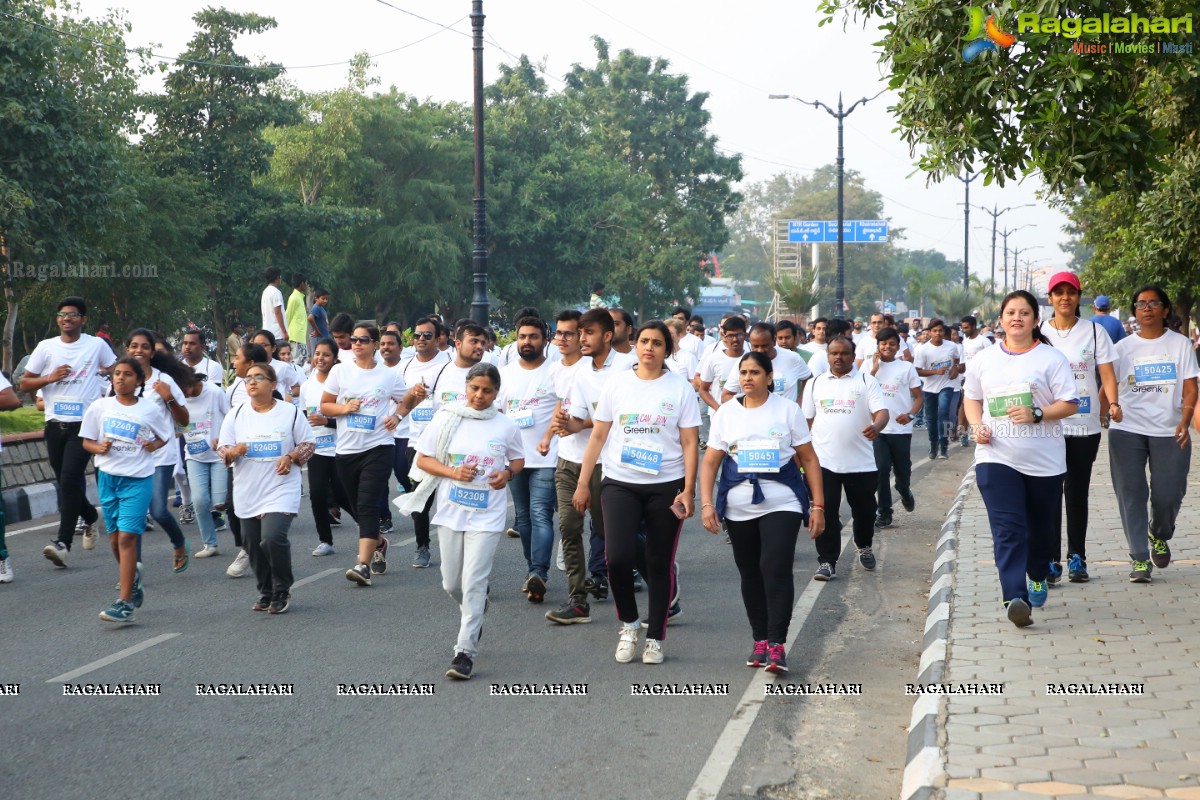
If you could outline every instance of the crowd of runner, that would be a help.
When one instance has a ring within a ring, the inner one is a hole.
[[[793,566],[801,530],[811,538],[818,582],[837,578],[845,496],[858,567],[875,570],[874,534],[894,524],[893,496],[907,513],[914,511],[912,435],[924,427],[930,461],[973,446],[977,481],[989,514],[1005,614],[1023,628],[1059,579],[1087,582],[1088,489],[1103,427],[1108,427],[1111,477],[1131,557],[1130,581],[1145,583],[1171,560],[1170,545],[1186,485],[1199,370],[1189,340],[1166,327],[1172,304],[1162,288],[1147,286],[1133,295],[1136,332],[1081,318],[1079,278],[1062,272],[1049,281],[1050,318],[1040,321],[1038,299],[1021,290],[1004,297],[996,333],[971,317],[911,326],[878,312],[858,331],[844,318],[816,319],[806,329],[725,315],[712,338],[687,308],[637,326],[627,312],[598,303],[543,319],[533,307],[517,312],[514,342],[499,351],[488,327],[429,315],[414,322],[407,348],[398,323],[379,328],[326,312],[329,293],[319,289],[310,307],[303,275],[285,304],[275,269],[262,296],[263,328],[230,341],[230,376],[208,355],[204,333],[188,329],[177,354],[163,335],[140,328],[126,336],[123,355],[88,333],[86,300],[67,296],[55,308],[59,333],[37,345],[19,382],[45,412],[45,444],[61,498],[58,530],[43,554],[58,569],[70,566],[74,543],[94,549],[101,515],[118,568],[118,597],[99,618],[128,624],[145,601],[140,543],[150,526],[160,526],[173,544],[172,570],[222,554],[221,532],[228,526],[233,546],[227,576],[254,575],[256,612],[287,613],[293,582],[291,528],[306,491],[318,538],[312,557],[336,556],[333,529],[349,517],[356,531],[345,578],[362,588],[387,574],[395,512],[412,517],[416,538],[411,567],[429,568],[435,527],[443,587],[462,613],[448,676],[467,680],[474,671],[497,546],[506,534],[520,539],[527,571],[521,590],[534,605],[547,598],[556,543],[565,580],[562,601],[544,615],[559,626],[591,622],[592,603],[612,599],[619,625],[615,660],[662,664],[668,624],[682,613],[678,549],[683,522],[699,511],[704,528],[730,543],[753,640],[746,665],[787,673],[785,647],[795,594]],[[0,584],[14,580],[0,516]],[[94,459],[100,510],[86,496],[85,468]],[[21,404],[11,385],[0,377],[0,409]],[[183,528],[195,524],[203,546],[194,556]],[[1066,501],[1066,551],[1060,512]],[[178,518],[168,507],[177,491]]]

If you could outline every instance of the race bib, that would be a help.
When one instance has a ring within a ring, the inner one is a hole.
[[[277,439],[259,439],[248,442],[248,449],[246,455],[247,459],[265,461],[274,461],[283,456],[283,444],[281,440]]]
[[[622,465],[634,470],[652,475],[657,475],[661,469],[663,453],[661,445],[652,442],[638,441],[632,441],[622,444],[620,461]]]
[[[211,444],[208,438],[206,431],[200,430],[193,430],[184,433],[186,452],[191,455],[198,455],[211,450]]]
[[[354,412],[347,415],[347,429],[368,432],[373,432],[376,427],[376,417],[373,415]]]
[[[84,410],[82,399],[78,397],[63,397],[54,399],[52,410],[53,415],[63,421],[82,421]]]
[[[758,472],[777,473],[780,469],[780,450],[777,441],[753,439],[739,441],[737,445],[736,458],[739,472]]]
[[[987,396],[989,414],[994,419],[999,419],[1007,416],[1006,412],[1007,408],[1015,406],[1033,407],[1032,392],[1030,383],[1019,383],[997,389]]]
[[[532,428],[534,424],[533,410],[529,408],[514,411],[511,418],[516,423],[519,428],[523,429]]]
[[[313,429],[315,444],[315,452],[322,455],[335,455],[336,436],[334,431],[328,428],[321,428],[319,429]]]
[[[1177,381],[1177,365],[1165,354],[1139,357],[1135,359],[1133,379],[1136,385],[1142,386],[1174,385]]]
[[[1080,392],[1078,399],[1078,409],[1077,414],[1072,416],[1081,416],[1091,414],[1091,396]]]
[[[412,412],[411,417],[415,422],[427,423],[432,420],[434,413],[431,400],[426,400],[415,407]]]
[[[447,500],[454,504],[472,510],[486,510],[488,506],[488,489],[452,482]]]
[[[773,389],[774,393],[778,394],[782,394],[785,389],[785,378],[774,378],[773,383]]]
[[[930,367],[935,370],[943,369],[944,368],[948,370],[952,365],[952,360],[944,360],[935,362]]]
[[[105,438],[128,443],[138,443],[141,423],[136,421],[117,417],[110,416],[103,419],[103,434]]]

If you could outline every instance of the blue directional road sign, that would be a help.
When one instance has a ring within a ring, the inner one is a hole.
[[[821,221],[801,221],[791,220],[788,225],[788,242],[819,242],[824,241],[824,229],[825,223]]]
[[[854,242],[860,242],[875,243],[888,241],[888,220],[875,220],[873,221],[853,221]]]
[[[837,221],[790,220],[788,224],[788,241],[793,242],[805,243],[820,242],[837,242]],[[843,241],[849,243],[884,243],[888,241],[889,223],[885,220],[843,220]]]

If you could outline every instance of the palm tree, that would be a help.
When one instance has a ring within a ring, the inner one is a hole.
[[[957,322],[963,316],[970,314],[976,310],[984,300],[983,294],[974,288],[965,288],[960,285],[944,286],[940,291],[930,292],[930,297],[936,310],[945,320]]]
[[[826,306],[834,300],[834,293],[829,289],[825,287],[814,289],[809,282],[801,278],[791,278],[782,276],[771,282],[772,289],[779,295],[781,310],[786,309],[793,314],[806,314],[813,306]]]
[[[918,303],[920,316],[925,318],[924,307],[925,299],[933,291],[944,285],[946,281],[945,275],[940,271],[936,270],[924,273],[914,266],[908,266],[903,269],[902,276],[906,285],[906,299],[911,310],[914,303]]]

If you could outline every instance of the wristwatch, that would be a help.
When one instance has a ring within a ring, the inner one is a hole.
[[[1042,409],[1035,406],[1032,410],[1033,415],[1034,419],[1034,423],[1040,423],[1043,421],[1044,413]]]

